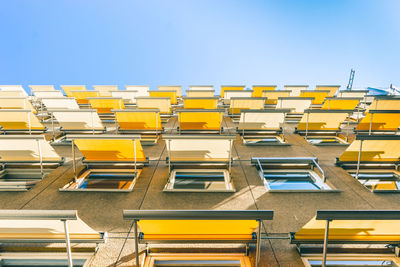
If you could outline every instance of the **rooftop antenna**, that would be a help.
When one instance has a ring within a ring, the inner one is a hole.
[[[355,72],[355,70],[353,69],[351,69],[349,80],[347,87],[347,90],[352,90],[353,83]]]

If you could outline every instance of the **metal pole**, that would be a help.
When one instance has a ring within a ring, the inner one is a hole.
[[[328,242],[329,226],[330,221],[328,220],[327,219],[326,224],[324,240],[323,252],[322,263],[322,267],[325,267],[326,265],[327,248]]]
[[[179,129],[178,133],[180,136],[181,132],[181,127],[182,127],[181,123],[181,119],[182,113],[178,113],[178,117]]]
[[[68,258],[68,265],[69,267],[73,267],[72,257],[71,250],[70,239],[69,235],[68,224],[67,220],[62,220],[64,224],[65,236],[66,242],[66,246]]]
[[[242,137],[244,141],[245,126],[246,125],[245,122],[245,118],[246,112],[244,112],[243,115],[243,120],[242,133]]]
[[[135,251],[136,263],[136,267],[140,267],[139,258],[139,252],[138,237],[137,220],[134,220],[134,227],[135,243]]]
[[[52,135],[52,140],[55,141],[55,135],[54,120],[53,114],[54,113],[50,112],[51,119],[52,129],[52,133],[53,137]]]
[[[306,127],[305,138],[307,141],[308,131],[309,117],[309,113],[307,113],[306,122]]]
[[[220,136],[222,133],[222,112],[220,112],[220,116],[219,121],[220,125],[219,129],[220,127],[219,132]]]
[[[158,112],[155,112],[155,116],[156,128],[156,139],[158,139]]]
[[[28,120],[29,133],[31,136],[32,130],[31,123],[30,112],[26,112]]]
[[[134,145],[134,169],[136,173],[137,167],[136,165],[137,165],[136,150],[136,141],[137,140],[133,139]]]
[[[77,180],[77,174],[76,165],[75,150],[75,144],[73,139],[72,142],[72,147],[73,165],[74,181],[75,183]]]
[[[40,169],[42,178],[44,177],[43,164],[43,160],[41,148],[40,144],[40,140],[38,139],[36,139],[37,141],[38,150],[40,163]]]
[[[95,134],[94,124],[94,120],[93,115],[94,111],[92,111],[91,114],[91,118],[92,130],[92,134]]]
[[[361,159],[361,155],[362,149],[363,140],[360,140],[360,144],[358,156],[357,165],[356,175],[356,179],[358,179],[360,166]]]
[[[171,152],[170,148],[171,150],[170,144],[171,140],[169,139],[167,144],[168,148],[167,146],[168,152],[168,165],[169,175],[171,171]]]
[[[261,242],[260,237],[261,239],[261,229],[262,223],[261,225],[261,220],[257,220],[258,222],[258,228],[257,239],[256,256],[256,267],[260,266],[259,265],[260,258]]]
[[[232,163],[231,165],[232,150],[232,138],[230,141],[229,157],[229,163],[228,167],[229,171],[229,174],[231,174],[231,167]]]
[[[369,127],[369,135],[371,135],[372,129],[373,114],[372,112],[371,115]]]
[[[115,130],[115,134],[118,134],[118,124],[117,117],[116,113],[118,112],[114,112],[114,120]]]

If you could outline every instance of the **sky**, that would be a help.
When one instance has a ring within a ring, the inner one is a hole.
[[[318,84],[338,84],[346,87],[351,67],[356,70],[353,87],[388,87],[391,83],[400,87],[400,0],[279,0],[262,1],[240,0],[141,0],[0,0],[0,84],[53,84],[118,85],[149,85],[154,89],[159,85],[203,85],[214,84],[218,91],[219,85],[236,85],[273,84],[281,87],[285,84],[308,84],[311,88]]]

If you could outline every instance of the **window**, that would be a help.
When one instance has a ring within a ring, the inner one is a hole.
[[[323,183],[321,179],[314,173],[309,171],[301,172],[289,172],[291,171],[276,172],[264,171],[264,177],[266,185],[269,190],[314,190],[331,189],[327,185]]]
[[[164,189],[164,191],[208,191],[233,192],[234,190],[233,185],[231,182],[229,172],[226,170],[214,169],[216,170],[198,169],[186,169],[181,169],[177,170],[172,170],[169,180]]]
[[[380,267],[385,266],[390,267],[388,266],[393,267],[398,266],[391,260],[329,260],[325,263],[327,267],[329,266],[333,267],[340,266],[352,267],[359,266]],[[321,267],[322,265],[322,261],[318,260],[309,260],[308,262],[311,267]]]
[[[22,169],[18,168],[12,169],[5,168],[5,169],[0,171],[0,190],[24,191],[30,189],[37,183],[42,179],[42,175],[39,169]],[[45,176],[53,170],[44,169],[43,171]]]
[[[321,188],[311,176],[310,172],[305,172],[283,173],[278,173],[268,172],[264,173],[264,177],[268,185],[271,190],[320,190]]]
[[[4,259],[0,260],[0,266],[5,267],[51,267],[68,267],[68,262],[65,258],[65,260],[61,259]],[[74,259],[73,262],[73,266],[76,267],[83,267],[86,261],[85,259]]]
[[[161,267],[166,266],[170,267],[191,266],[195,267],[197,266],[218,267],[224,266],[225,267],[238,267],[242,266],[240,260],[155,260],[154,265],[154,267]]]
[[[325,176],[324,172],[317,162],[317,158],[252,158],[252,162],[257,168],[267,190],[272,192],[287,191],[313,191],[318,192],[328,190],[332,192],[332,188],[325,182]]]
[[[358,181],[368,189],[374,192],[388,192],[399,191],[400,185],[400,175],[396,172],[372,172],[374,171],[367,172],[363,171],[358,174]],[[349,172],[356,179],[356,172]]]
[[[325,137],[317,137],[307,136],[307,140],[310,144],[315,145],[320,145],[324,144],[326,145],[331,144],[329,145],[338,144],[348,144],[341,139],[336,137],[323,136]]]
[[[132,191],[135,184],[137,178],[142,170],[133,171],[135,170],[130,171],[125,169],[118,170],[120,169],[90,169],[85,171],[82,175],[80,175],[76,182],[72,182],[66,185],[61,191],[80,190],[91,191],[89,190],[98,191]]]

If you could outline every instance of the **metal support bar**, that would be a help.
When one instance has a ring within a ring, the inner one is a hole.
[[[68,258],[68,265],[69,267],[73,267],[72,257],[70,241],[69,233],[68,224],[67,220],[62,220],[64,224],[65,236],[66,242],[66,246]]]
[[[359,175],[360,164],[361,160],[361,156],[362,148],[363,140],[360,140],[360,145],[358,155],[357,164],[356,175],[356,179],[358,179]]]
[[[231,174],[232,160],[231,161],[232,155],[232,138],[230,141],[229,159],[228,167],[229,173],[230,174]]]
[[[51,119],[52,131],[52,141],[55,141],[55,132],[54,121],[54,117],[52,112],[50,112]]]
[[[327,251],[328,241],[329,229],[329,225],[330,221],[328,220],[326,220],[326,225],[325,229],[324,242],[323,250],[322,261],[322,267],[326,267],[326,261]]]
[[[258,227],[257,240],[256,257],[256,267],[259,267],[260,256],[261,244],[261,228],[262,224],[260,223],[262,222],[260,219],[256,221],[258,221]]]
[[[372,132],[372,128],[373,116],[374,113],[370,113],[371,115],[371,117],[369,127],[369,132],[368,132],[370,136]]]
[[[170,144],[171,140],[168,140],[167,144],[168,146],[168,160],[169,158],[168,163],[168,169],[170,175],[171,172],[171,156],[170,149],[171,151],[171,146]]]
[[[156,125],[156,138],[158,138],[158,114],[160,113],[156,112],[155,111],[155,115],[156,119],[155,117]]]
[[[181,124],[181,116],[182,116],[180,112],[178,115],[178,117],[179,127],[178,125],[179,129],[178,133],[180,136],[181,132],[181,127],[182,129]]]
[[[26,112],[28,121],[29,133],[30,135],[32,132],[32,127],[31,123],[30,112]]]
[[[137,167],[137,157],[136,153],[137,155],[136,150],[136,141],[137,140],[133,139],[134,147],[134,169],[136,173]]]
[[[242,131],[242,137],[244,140],[245,128],[245,124],[246,126],[245,121],[246,112],[245,112],[241,114],[243,114],[243,124],[242,128],[243,126]]]
[[[77,177],[76,162],[75,147],[75,145],[74,140],[72,140],[72,152],[73,160],[72,158],[73,162],[73,172],[74,176],[73,179],[75,183],[77,181]]]
[[[40,144],[40,139],[36,139],[37,143],[39,156],[40,166],[40,170],[42,178],[43,180],[44,176],[43,163],[43,159],[42,152]]]
[[[137,220],[134,220],[134,227],[135,243],[135,251],[136,263],[136,267],[140,267],[139,258],[139,250],[138,237]]]
[[[222,133],[222,120],[223,116],[221,111],[219,121],[220,124],[219,131],[220,136]]]
[[[305,113],[307,114],[306,119],[306,127],[305,138],[307,141],[308,132],[309,118],[309,113]]]
[[[95,134],[94,123],[93,113],[94,113],[92,110],[91,115],[91,117],[92,131],[93,136]]]

